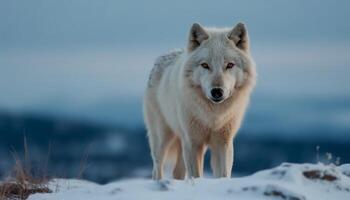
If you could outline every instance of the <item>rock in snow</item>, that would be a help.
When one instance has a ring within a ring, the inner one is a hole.
[[[174,200],[187,200],[198,199],[202,200],[217,199],[254,200],[269,199],[276,200],[280,199],[285,200],[350,200],[350,165],[348,164],[337,167],[333,165],[315,164],[298,164],[284,163],[279,166],[268,170],[261,171],[249,176],[237,178],[206,179],[208,178],[189,179],[184,181],[172,180],[167,180],[157,181],[140,179],[122,180],[104,185],[100,185],[90,182],[80,180],[58,179],[53,180],[48,184],[53,193],[41,194],[34,194],[29,197],[29,200],[112,200],[118,199],[124,200],[135,200],[144,199],[155,200],[159,199]]]

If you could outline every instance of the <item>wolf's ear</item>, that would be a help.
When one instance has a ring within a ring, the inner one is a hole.
[[[200,24],[196,23],[194,23],[191,28],[190,31],[189,39],[188,44],[188,49],[189,51],[193,51],[195,49],[205,40],[209,38],[209,36],[207,33]]]
[[[244,24],[240,22],[228,33],[227,37],[234,42],[236,46],[240,49],[244,51],[249,51],[249,38],[247,29],[245,25],[246,24]]]

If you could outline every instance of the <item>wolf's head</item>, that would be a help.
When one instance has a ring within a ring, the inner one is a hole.
[[[232,29],[203,28],[199,23],[194,23],[191,28],[188,44],[188,58],[185,65],[185,74],[191,85],[197,88],[211,101],[215,103],[220,103],[224,101],[247,84],[254,85],[255,75],[255,65],[250,56],[248,32],[246,27],[243,23],[239,23]]]

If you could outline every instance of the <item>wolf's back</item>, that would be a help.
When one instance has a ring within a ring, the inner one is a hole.
[[[155,62],[149,77],[148,86],[151,87],[157,85],[157,84],[160,80],[162,76],[162,75],[167,67],[172,65],[178,58],[181,55],[185,52],[184,49],[175,49],[158,57]]]

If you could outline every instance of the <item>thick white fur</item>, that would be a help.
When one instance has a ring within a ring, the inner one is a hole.
[[[215,177],[230,177],[233,163],[233,140],[239,128],[249,101],[250,94],[255,85],[256,75],[255,66],[249,50],[249,38],[245,25],[240,23],[232,29],[203,28],[198,24],[194,24],[191,29],[187,50],[179,50],[173,51],[158,58],[151,73],[144,100],[144,116],[147,129],[153,162],[153,179],[159,179],[163,178],[163,165],[169,149],[173,149],[177,156],[176,166],[173,172],[174,178],[183,179],[187,171],[188,177],[199,177],[203,175],[203,159],[207,146],[211,151],[211,165]],[[214,87],[224,88],[224,100],[218,104],[210,100],[210,90]],[[227,62],[232,62],[236,65],[231,69],[226,69]],[[200,65],[204,62],[209,63],[210,69],[205,69]]]

